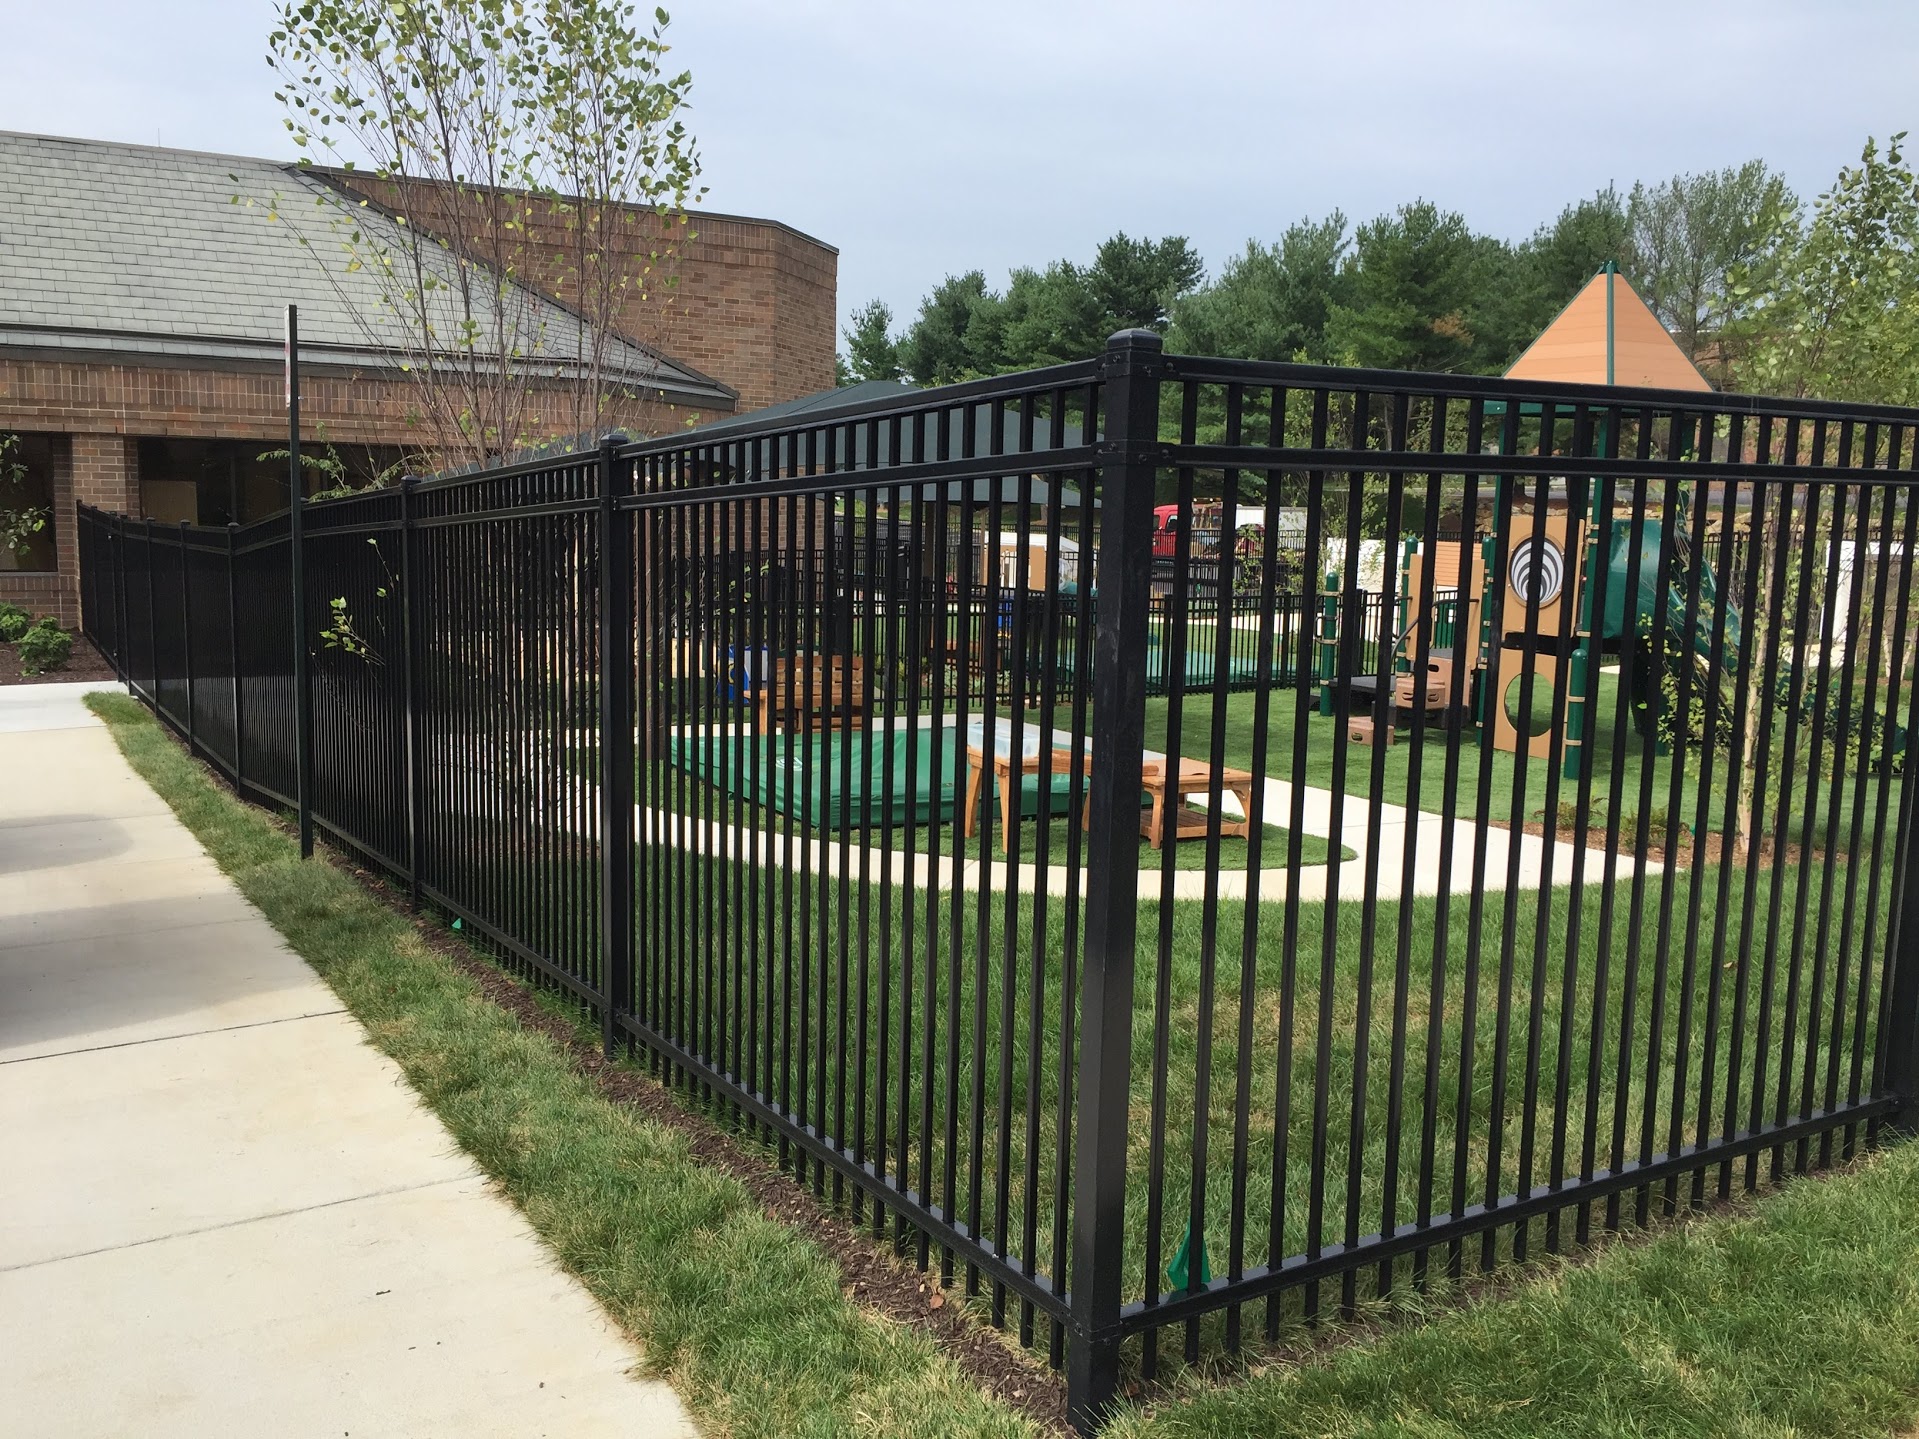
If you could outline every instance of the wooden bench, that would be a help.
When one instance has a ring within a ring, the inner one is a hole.
[[[863,723],[868,709],[867,679],[863,656],[817,655],[773,659],[758,688],[760,732],[770,734],[782,730],[811,732],[828,724],[848,726]]]

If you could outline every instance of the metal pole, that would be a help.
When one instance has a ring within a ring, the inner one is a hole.
[[[229,667],[233,717],[233,779],[236,792],[244,791],[245,724],[240,657],[240,627],[237,582],[237,524],[229,522],[227,529],[226,571],[230,642]]]
[[[313,725],[307,632],[303,534],[304,488],[299,445],[300,401],[297,306],[289,304],[286,311],[286,402],[288,417],[289,486],[289,533],[294,681],[296,713],[297,804],[301,858],[311,858],[313,851]]]
[[[1615,327],[1614,282],[1618,267],[1613,260],[1607,260],[1604,266],[1606,285],[1605,297],[1606,305],[1606,372],[1605,383],[1609,386],[1615,385]]]
[[[157,716],[160,710],[159,673],[154,582],[155,564],[154,521],[151,516],[143,516],[146,564],[147,622],[149,631],[148,702]]]
[[[117,679],[133,693],[126,661],[127,636],[126,599],[125,515],[115,515],[110,522],[111,547],[114,558],[114,598],[115,618],[114,663]]]
[[[417,632],[418,610],[414,596],[414,553],[416,534],[414,525],[415,477],[404,476],[400,488],[400,523],[401,531],[400,582],[405,740],[406,808],[409,895],[412,906],[418,909],[421,889],[421,821],[424,774],[420,758],[420,717],[417,690]]]
[[[1105,423],[1101,454],[1098,621],[1095,635],[1092,706],[1100,737],[1089,782],[1089,828],[1086,853],[1087,892],[1073,1188],[1073,1263],[1071,1283],[1068,1420],[1084,1432],[1100,1422],[1114,1401],[1118,1387],[1126,1164],[1129,1130],[1131,1021],[1134,999],[1134,955],[1138,906],[1139,816],[1145,724],[1145,669],[1136,658],[1146,650],[1152,565],[1152,532],[1162,340],[1153,331],[1127,330],[1112,336],[1102,359]]]
[[[1327,570],[1319,597],[1321,613],[1318,652],[1318,668],[1320,685],[1319,712],[1323,718],[1334,714],[1336,705],[1343,697],[1337,694],[1340,654],[1340,575],[1338,570]]]
[[[1909,1136],[1919,1134],[1919,846],[1919,784],[1914,783],[1919,767],[1908,757],[1901,783],[1894,871],[1899,885],[1887,953],[1893,970],[1887,978],[1882,1092],[1897,1099],[1901,1106],[1887,1121],[1893,1130]],[[1913,733],[1919,720],[1919,684],[1914,685],[1909,703],[1908,732]]]
[[[626,437],[615,433],[602,441],[599,470],[600,573],[599,578],[599,747],[601,850],[601,1014],[603,1049],[612,1058],[618,1041],[617,1015],[630,1010],[633,956],[633,885],[635,736],[633,669],[634,570],[630,519],[618,509],[618,500],[631,491],[632,463],[620,461],[617,450]]]
[[[188,544],[188,521],[182,520],[179,525],[179,561],[183,664],[185,680],[185,735],[189,754],[195,748],[195,694],[190,583],[190,566]]]
[[[86,553],[93,543],[89,537],[94,533],[89,527],[84,506],[75,505],[75,538],[79,569],[77,631],[90,640],[94,640],[94,617],[97,613],[97,601],[95,594],[94,566],[87,564]]]

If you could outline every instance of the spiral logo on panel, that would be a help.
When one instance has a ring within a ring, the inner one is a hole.
[[[1514,551],[1509,564],[1509,582],[1520,602],[1542,607],[1550,604],[1560,596],[1565,580],[1565,562],[1562,550],[1551,539],[1529,539]]]

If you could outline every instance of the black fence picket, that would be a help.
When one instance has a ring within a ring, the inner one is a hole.
[[[792,1174],[1066,1367],[1073,1421],[1095,1426],[1129,1374],[1147,1382],[1411,1287],[1422,1290],[1829,1163],[1919,1119],[1919,883],[1914,867],[1919,412],[1173,357],[1136,332],[1095,361],[891,398],[818,419],[689,432],[316,503],[305,517],[306,614],[291,611],[287,518],[218,531],[80,512],[84,626],[134,692],[251,800],[290,809],[299,783],[295,643],[309,655],[316,826],[537,984],[570,994],[619,1049],[769,1143]],[[1205,539],[1211,502],[1244,520],[1231,546]],[[1374,571],[1321,566],[1375,541]]]

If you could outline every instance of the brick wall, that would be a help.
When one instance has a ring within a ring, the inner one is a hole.
[[[135,514],[138,509],[136,443],[131,437],[115,434],[88,433],[72,435],[67,448],[70,486],[69,502],[111,511]],[[67,554],[63,535],[62,569]]]
[[[650,210],[622,206],[617,222],[606,226],[614,250],[631,258],[632,269],[613,322],[623,334],[739,391],[742,411],[818,392],[834,385],[838,251],[773,221],[693,212],[684,225],[663,220]],[[569,254],[578,230],[565,207],[530,197],[526,247],[515,256],[516,274],[564,303],[580,305],[579,267]],[[336,180],[390,206],[400,197],[399,184],[358,173],[330,172]],[[480,205],[467,200],[445,205],[441,231],[463,222],[478,234]],[[655,251],[674,252],[652,269]],[[439,201],[417,207],[430,213]],[[672,285],[657,282],[670,273]]]
[[[0,428],[25,431],[272,440],[285,437],[284,375],[277,365],[207,369],[168,365],[9,357],[0,350]],[[302,434],[307,438],[354,444],[385,444],[424,449],[430,436],[417,419],[418,397],[411,382],[374,371],[362,372],[309,368],[302,375]],[[532,390],[527,428],[537,433],[564,433],[572,416],[561,396]],[[660,428],[650,415],[614,415],[613,424]]]
[[[693,238],[684,242],[658,343],[663,351],[740,391],[742,412],[815,393],[833,386],[836,330],[837,252],[790,230],[764,222],[695,214],[686,225]]]

